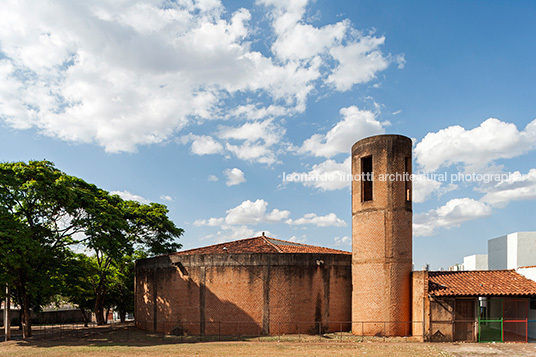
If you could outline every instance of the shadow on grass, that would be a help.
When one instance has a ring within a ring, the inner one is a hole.
[[[68,328],[60,326],[36,327],[33,337],[27,340],[23,340],[15,334],[13,343],[21,346],[41,348],[68,346],[124,346],[141,347],[158,345],[181,344],[193,344],[211,342],[299,342],[305,343],[316,342],[354,342],[412,342],[407,338],[392,338],[355,336],[348,332],[339,332],[320,335],[301,334],[293,335],[236,336],[210,335],[206,336],[194,335],[173,335],[158,333],[154,333],[138,329],[133,322],[127,322],[101,326]]]
[[[169,344],[196,343],[226,341],[232,342],[261,341],[269,342],[282,340],[277,336],[217,336],[181,335],[181,336],[158,333],[154,333],[141,330],[134,326],[133,322],[128,323],[118,323],[110,325],[89,327],[66,328],[66,326],[50,326],[44,327],[36,326],[33,331],[33,336],[27,340],[22,340],[20,333],[14,331],[11,341],[19,346],[34,347],[85,346],[147,346]],[[3,336],[0,336],[0,341],[3,341]],[[292,339],[297,342],[297,338]],[[320,339],[316,336],[317,341]]]

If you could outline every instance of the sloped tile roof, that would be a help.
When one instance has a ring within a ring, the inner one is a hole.
[[[351,254],[351,252],[340,250],[303,244],[262,236],[244,239],[198,248],[172,253],[174,255],[199,254],[208,254],[235,253],[312,253],[335,254]]]
[[[536,295],[536,282],[527,278],[513,270],[490,270],[488,271],[447,271],[429,272],[429,294],[436,296],[500,296],[521,295],[525,296],[532,295]]]

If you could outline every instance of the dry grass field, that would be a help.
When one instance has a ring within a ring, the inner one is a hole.
[[[296,336],[281,336],[245,338],[233,341],[200,341],[198,337],[166,336],[146,333],[137,329],[131,323],[112,327],[65,329],[61,331],[49,330],[46,335],[42,331],[36,330],[35,337],[28,341],[23,341],[15,334],[16,341],[0,342],[0,357],[9,356],[63,356],[67,357],[84,356],[292,356],[398,356],[406,357],[423,356],[536,356],[536,343],[521,344],[483,343],[421,343],[401,338],[361,338],[350,335]]]
[[[8,342],[0,344],[0,356],[64,356],[69,357],[90,355],[95,356],[328,356],[357,356],[361,355],[376,356],[448,356],[433,346],[420,344],[379,344],[375,343],[371,344],[363,343],[354,344],[342,343],[311,343],[273,342],[213,342],[165,344],[160,342],[146,343],[87,343],[82,344],[73,342],[61,344],[41,341],[37,343]]]
[[[132,342],[72,341],[66,342],[41,340],[28,342],[14,341],[0,343],[0,356],[63,356],[67,357],[84,356],[255,356],[398,356],[406,357],[429,356],[536,356],[536,344],[478,344],[430,343],[370,342],[346,343],[332,342],[250,342],[246,341],[234,342],[165,343],[160,341]]]

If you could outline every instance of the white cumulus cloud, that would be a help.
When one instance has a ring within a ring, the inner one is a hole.
[[[232,168],[234,169],[227,169],[223,172],[227,179],[226,185],[228,186],[232,186],[242,184],[240,183],[246,182],[246,180],[244,176],[244,172],[237,168]]]
[[[161,194],[160,199],[171,202],[173,201],[173,198],[171,196],[167,195],[162,195]]]
[[[505,206],[511,201],[536,199],[536,169],[531,169],[527,174],[523,174],[518,171],[510,174],[508,179],[497,182],[490,187],[486,187],[486,194],[482,197],[481,201],[495,206]]]
[[[293,114],[304,111],[310,96],[325,87],[326,81],[340,90],[347,90],[354,84],[369,81],[385,68],[391,57],[380,52],[385,38],[362,34],[347,20],[319,27],[309,24],[304,17],[308,1],[259,1],[252,5],[255,11],[260,5],[271,26],[267,31],[257,31],[258,23],[250,24],[251,10],[241,8],[230,14],[221,1],[76,1],[66,0],[52,1],[7,0],[2,2],[0,19],[0,120],[16,129],[35,128],[41,133],[61,140],[97,144],[109,152],[137,151],[138,146],[166,142],[186,127],[212,120],[227,119],[230,112],[249,120]],[[246,160],[269,163],[277,161],[267,142],[221,143],[208,137],[192,138],[192,153],[202,155],[220,153],[223,148]],[[271,51],[264,53],[252,50],[251,42],[267,40]]]
[[[181,138],[182,143],[192,142],[191,148],[191,152],[194,154],[199,155],[218,154],[223,152],[223,146],[213,138],[211,136],[201,135],[188,134]]]
[[[421,203],[425,201],[431,194],[438,191],[442,184],[441,182],[429,178],[425,175],[421,174],[413,174],[413,202],[417,203]]]
[[[268,203],[262,199],[258,199],[255,201],[245,200],[239,205],[226,211],[226,216],[218,218],[215,217],[207,219],[199,219],[194,222],[194,225],[199,226],[215,226],[248,225],[253,225],[261,223],[275,223],[280,222],[286,219],[290,216],[290,212],[287,210],[274,209],[268,213],[267,209]]]
[[[314,225],[318,227],[328,227],[332,226],[339,227],[345,227],[347,222],[337,217],[335,213],[330,213],[326,215],[322,216],[318,216],[317,214],[313,213],[308,213],[302,217],[294,220],[289,218],[285,223],[292,225]]]
[[[257,162],[267,164],[272,164],[276,162],[276,154],[273,147],[280,142],[285,132],[284,128],[277,124],[276,125],[272,119],[268,119],[263,121],[248,122],[238,127],[221,126],[218,135],[219,138],[227,141],[226,145],[226,149],[241,159],[248,161]]]
[[[211,235],[206,238],[211,238],[217,243],[221,243],[241,239],[249,238],[254,236],[258,236],[260,234],[255,234],[255,231],[247,226],[243,225],[235,226],[231,225],[223,225],[219,231],[215,235]]]
[[[385,41],[385,37],[377,37],[371,34],[366,35],[352,28],[349,20],[343,20],[335,24],[329,24],[319,28],[303,22],[303,18],[308,0],[297,1],[262,0],[258,1],[271,9],[272,24],[274,31],[277,36],[272,46],[272,50],[279,60],[290,62],[311,62],[323,57],[332,59],[338,64],[332,68],[326,81],[340,91],[350,90],[353,85],[368,82],[376,77],[377,73],[387,68],[391,59],[383,54],[380,49]],[[395,61],[403,67],[404,60],[402,55],[397,55]]]
[[[321,156],[329,158],[339,153],[349,153],[353,144],[361,139],[369,136],[381,134],[385,132],[384,126],[389,124],[387,123],[378,121],[375,113],[367,110],[362,110],[353,105],[349,107],[340,109],[340,113],[343,119],[337,123],[334,127],[325,134],[315,134],[305,141],[299,151],[301,153],[310,153],[316,156]]]
[[[353,85],[367,82],[375,78],[376,73],[386,69],[389,64],[388,60],[378,48],[386,41],[384,37],[365,36],[360,38],[357,42],[344,46],[338,46],[330,49],[330,53],[335,60],[339,62],[339,65],[328,78],[328,82],[334,85],[337,90],[342,91],[350,90]]]
[[[334,240],[335,245],[339,246],[340,245],[351,245],[352,241],[352,239],[348,236],[345,236],[341,237],[335,237]]]
[[[458,125],[449,127],[426,135],[415,147],[416,162],[426,171],[430,172],[444,166],[460,163],[474,169],[481,168],[495,160],[503,158],[512,158],[536,148],[536,119],[529,123],[524,130],[519,131],[515,124],[504,122],[494,118],[490,118],[474,129],[468,130]]]
[[[317,188],[323,191],[328,191],[341,189],[350,187],[351,181],[351,156],[349,156],[341,163],[339,163],[334,160],[329,159],[319,164],[315,164],[309,172],[293,172],[285,176],[285,183],[292,182],[298,182],[307,187],[312,187]]]
[[[135,201],[137,201],[143,204],[147,204],[151,202],[150,201],[139,195],[134,194],[126,190],[122,191],[112,191],[109,193],[113,195],[117,195],[120,197],[124,200]]]
[[[249,200],[244,201],[238,206],[226,211],[227,215],[225,218],[225,223],[230,224],[257,224],[263,222],[279,222],[289,217],[290,212],[286,210],[282,210],[274,209],[268,213],[267,210],[268,203],[262,199],[258,199],[254,202]]]
[[[433,195],[439,197],[447,192],[454,190],[458,187],[456,184],[450,183],[446,184],[447,178],[445,174],[438,175],[442,180],[436,179],[432,176],[426,175],[421,173],[417,173],[412,175],[413,189],[413,203],[421,203],[427,200]]]
[[[211,218],[207,219],[203,219],[195,220],[193,224],[198,227],[201,226],[219,226],[223,224],[224,222],[224,218]]]
[[[295,235],[288,239],[290,242],[301,243],[303,244],[307,242],[307,238],[306,235],[302,235],[301,237],[297,237]]]
[[[246,200],[239,205],[226,211],[226,217],[215,217],[207,219],[199,219],[194,222],[194,226],[217,226],[221,228],[232,226],[240,226],[255,225],[265,223],[284,223],[290,225],[312,225],[318,227],[345,227],[347,222],[337,217],[335,213],[330,213],[324,216],[320,216],[314,213],[309,213],[298,219],[290,219],[290,211],[286,210],[274,209],[270,211],[267,208],[269,203],[262,199],[257,199],[256,201]]]
[[[457,226],[466,221],[472,220],[490,215],[493,211],[489,205],[470,198],[461,198],[459,199],[453,199],[449,201],[444,205],[436,209],[431,210],[427,212],[415,215],[413,222],[413,232],[415,236],[428,236],[433,235],[438,228],[449,228]]]

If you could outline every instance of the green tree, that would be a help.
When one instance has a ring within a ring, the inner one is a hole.
[[[23,162],[0,164],[0,202],[2,221],[0,244],[2,251],[0,258],[4,273],[2,279],[14,287],[16,298],[22,309],[23,338],[31,337],[30,310],[33,307],[37,309],[50,298],[46,296],[54,284],[53,274],[61,264],[56,264],[65,258],[65,251],[72,242],[71,235],[81,230],[86,217],[80,204],[84,202],[78,199],[92,186],[79,179],[69,176],[58,170],[49,161],[32,161],[27,164]]]
[[[110,304],[107,300],[107,295],[114,284],[117,286],[117,275],[124,273],[119,268],[123,266],[125,260],[137,250],[143,251],[150,255],[167,253],[178,249],[182,246],[174,240],[179,238],[183,232],[182,228],[177,228],[168,216],[168,208],[164,205],[155,203],[144,204],[134,201],[123,201],[118,195],[110,195],[102,190],[97,196],[96,205],[89,205],[88,214],[88,226],[85,232],[86,238],[82,241],[91,252],[95,261],[97,272],[93,280],[95,295],[95,304],[94,311],[96,315],[97,325],[106,324],[105,314],[105,306]],[[131,285],[122,284],[125,289],[128,285],[133,299],[133,274]],[[122,292],[127,293],[123,288]]]
[[[184,230],[177,227],[168,217],[169,211],[165,205],[156,203],[142,204],[136,201],[125,201],[122,207],[128,225],[128,229],[125,233],[138,249],[138,250],[143,251],[150,256],[170,253],[176,251],[183,246],[174,240],[183,235]]]
[[[61,295],[71,303],[77,306],[83,314],[84,320],[84,325],[87,327],[90,320],[90,312],[93,310],[95,302],[95,295],[92,280],[97,271],[96,266],[93,259],[83,254],[72,254],[70,258],[64,261],[66,269],[62,269],[65,273],[61,280],[62,284]]]
[[[118,265],[111,283],[110,292],[110,305],[114,306],[119,314],[121,322],[125,322],[127,313],[134,312],[134,298],[135,263],[137,259],[141,259],[147,257],[146,253],[142,251],[137,251],[131,256],[125,256],[121,262]]]
[[[78,178],[67,175],[54,167],[53,163],[46,161],[0,163],[0,282],[13,287],[15,296],[22,309],[23,338],[31,337],[30,309],[38,310],[61,290],[83,309],[91,301],[99,324],[105,324],[104,313],[107,294],[114,278],[122,265],[136,250],[142,250],[152,255],[165,253],[179,249],[181,245],[174,241],[184,233],[168,217],[167,206],[153,203],[147,205],[131,201],[126,201]],[[75,243],[82,244],[93,254],[88,260],[79,256],[75,259],[77,270],[66,273],[67,262],[73,262],[73,256],[69,247]],[[80,281],[80,273],[89,277],[95,299],[89,299],[87,295],[88,285]],[[77,240],[72,238],[77,232],[82,237]],[[124,287],[133,286],[125,283]]]

